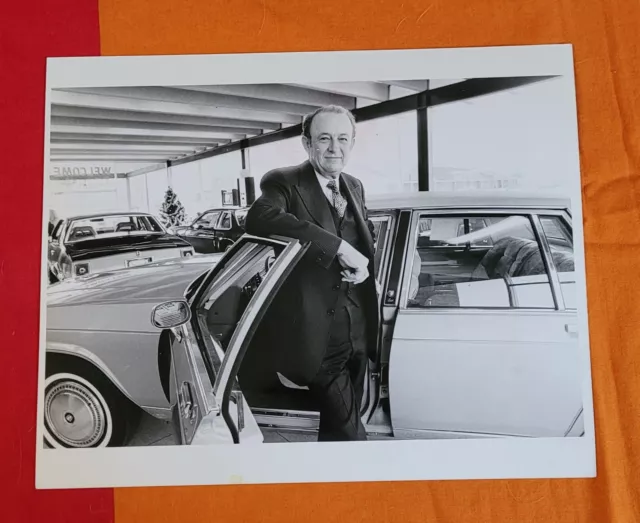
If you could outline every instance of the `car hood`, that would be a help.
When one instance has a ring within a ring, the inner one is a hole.
[[[121,253],[159,249],[186,247],[190,247],[190,244],[183,239],[173,234],[162,234],[153,233],[141,235],[125,235],[117,237],[93,238],[64,244],[67,253],[73,261],[89,260],[90,259]]]
[[[117,270],[95,274],[51,285],[47,290],[47,307],[99,304],[108,304],[143,302],[158,302],[183,298],[185,290],[193,280],[216,265],[223,254],[195,256],[190,258],[165,261],[134,268]]]

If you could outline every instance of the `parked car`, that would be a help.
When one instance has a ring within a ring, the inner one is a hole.
[[[209,254],[161,261],[143,266],[89,275],[50,286],[47,291],[45,411],[44,422],[46,444],[52,447],[92,447],[122,444],[135,428],[142,409],[161,419],[169,415],[169,405],[159,379],[159,356],[166,355],[159,349],[168,350],[169,331],[161,331],[149,325],[149,318],[154,305],[165,300],[183,296],[190,283],[210,270],[221,258],[222,254]]]
[[[512,195],[419,193],[368,201],[370,216],[376,231],[375,277],[379,283],[380,327],[376,361],[370,362],[361,414],[368,433],[379,438],[556,437],[583,435],[572,223],[569,202],[562,199]],[[79,440],[67,419],[78,419],[76,411],[93,411],[93,420],[109,420],[105,427],[124,427],[127,413],[117,407],[112,398],[174,422],[177,441],[182,444],[201,444],[262,442],[265,430],[316,431],[319,417],[310,391],[281,375],[273,365],[273,353],[256,343],[273,297],[309,246],[296,240],[242,236],[212,269],[188,275],[185,271],[168,286],[154,284],[160,273],[147,272],[147,278],[121,274],[95,278],[93,288],[77,281],[66,293],[54,288],[49,296],[47,329],[47,377],[45,395],[45,425],[58,427],[45,433],[58,446],[91,446],[123,443],[96,421],[82,433],[93,435]],[[54,411],[61,380],[85,387],[85,396],[77,404]]]
[[[190,225],[175,227],[174,232],[192,245],[196,252],[202,253],[223,252],[229,249],[244,233],[245,221],[248,209],[244,207],[224,207],[226,208],[209,209],[196,218]]]
[[[50,235],[48,243],[48,260],[49,282],[54,283],[79,276],[152,263],[158,260],[192,256],[195,250],[187,241],[168,233],[155,217],[149,214],[125,212],[79,216],[59,220]]]

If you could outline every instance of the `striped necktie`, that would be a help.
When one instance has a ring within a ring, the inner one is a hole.
[[[336,210],[340,218],[343,218],[346,210],[347,205],[347,201],[341,194],[339,190],[338,185],[336,180],[330,180],[326,185],[331,191],[333,196],[332,201],[333,206]]]

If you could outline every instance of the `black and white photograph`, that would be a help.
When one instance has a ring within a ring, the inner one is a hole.
[[[48,60],[43,212],[41,337],[38,418],[37,480],[39,488],[246,483],[536,477],[584,477],[596,475],[576,111],[571,45],[493,48],[149,57],[61,58]]]

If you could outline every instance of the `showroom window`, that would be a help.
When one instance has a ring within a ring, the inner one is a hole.
[[[426,215],[419,217],[413,255],[408,259],[409,283],[408,308],[521,308],[554,309],[555,305],[546,266],[529,218],[518,215],[465,215],[440,216]]]
[[[252,146],[247,150],[249,159],[248,165],[250,169],[251,175],[255,178],[257,191],[259,188],[259,182],[266,173],[273,169],[288,166],[298,165],[308,158],[300,136],[293,137],[261,145]]]
[[[566,175],[572,169],[575,144],[571,142],[575,135],[572,122],[564,118],[561,104],[565,103],[563,79],[554,78],[460,101],[433,106],[428,109],[429,142],[430,189],[434,191],[523,190],[537,190],[567,192],[573,190],[570,177]]]
[[[363,183],[367,196],[412,192],[417,191],[418,165],[417,115],[414,110],[395,115],[362,122],[357,124],[355,144],[345,171],[359,178]]]
[[[577,307],[573,242],[571,233],[567,225],[560,216],[541,216],[540,221],[552,254],[553,263],[558,274],[564,300],[565,308],[575,310]]]

